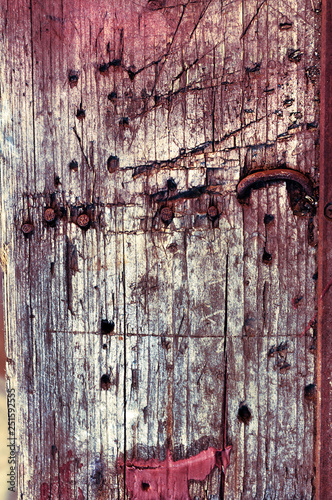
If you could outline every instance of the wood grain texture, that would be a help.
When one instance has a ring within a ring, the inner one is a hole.
[[[302,338],[298,336],[315,312],[317,221],[313,210],[285,183],[275,183],[253,191],[246,205],[238,202],[235,189],[241,177],[256,169],[287,166],[306,174],[317,184],[319,97],[319,6],[317,0],[219,1],[101,1],[96,3],[85,0],[15,0],[1,7],[3,65],[1,69],[1,260],[5,273],[5,312],[8,386],[17,388],[17,458],[19,495],[25,499],[130,499],[123,460],[165,460],[168,449],[174,461],[192,457],[204,450],[233,445],[223,495],[218,467],[203,482],[191,481],[188,489],[191,499],[311,499],[314,495],[314,403],[304,398],[304,387],[315,382],[315,327]],[[252,416],[245,424],[238,417],[239,407],[246,405]],[[46,207],[56,210],[55,225],[43,220]],[[89,216],[90,226],[83,230],[76,221],[83,212]],[[101,320],[114,321],[114,330],[107,333],[101,331]],[[164,206],[172,210],[172,219],[167,225],[160,216]],[[29,221],[35,229],[26,237],[20,227]],[[211,221],[206,212],[216,206],[218,217]],[[153,498],[169,498],[166,491]],[[142,491],[142,499],[153,497]]]

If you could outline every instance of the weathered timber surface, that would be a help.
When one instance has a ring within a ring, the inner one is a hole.
[[[317,477],[316,481],[318,498],[324,498],[329,496],[332,488],[332,382],[331,366],[332,346],[331,316],[332,312],[331,283],[331,264],[332,260],[331,249],[331,220],[329,210],[332,200],[332,183],[330,158],[332,153],[332,133],[331,129],[332,107],[332,6],[330,2],[324,1],[322,7],[322,37],[321,48],[322,52],[321,73],[321,117],[320,124],[321,128],[320,139],[320,192],[319,225],[320,242],[319,249],[319,271],[318,293],[319,301],[317,343],[317,427],[316,451],[317,459]],[[323,295],[324,299],[320,300]]]
[[[165,462],[169,452],[174,463],[196,456],[206,450],[232,448],[224,486],[217,466],[203,480],[188,480],[188,499],[311,499],[315,493],[314,434],[314,402],[304,387],[315,383],[315,326],[299,337],[315,311],[317,223],[314,207],[285,181],[253,190],[245,205],[237,200],[236,187],[240,179],[253,170],[286,166],[306,174],[316,186],[318,179],[319,65],[320,12],[317,0],[217,1],[138,0],[125,2],[76,0],[14,1],[1,5],[2,53],[5,63],[1,68],[1,260],[5,273],[5,312],[8,386],[16,388],[18,491],[21,499],[175,499],[186,498],[142,482],[135,491],[124,464]],[[45,208],[55,209],[55,223],[45,222]],[[115,322],[113,331],[101,331],[102,319]],[[83,229],[79,224],[82,213],[89,217],[89,225]],[[21,227],[26,223],[33,225],[33,232],[25,235]],[[213,205],[216,217],[206,215]]]

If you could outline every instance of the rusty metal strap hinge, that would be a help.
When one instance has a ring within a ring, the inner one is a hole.
[[[312,181],[304,174],[295,170],[287,168],[280,168],[276,169],[264,170],[254,172],[242,179],[237,186],[237,192],[239,199],[243,198],[250,193],[250,188],[258,187],[262,183],[277,181],[290,181],[298,183],[302,188],[306,194],[306,198],[311,205],[316,205],[314,197],[314,189]]]

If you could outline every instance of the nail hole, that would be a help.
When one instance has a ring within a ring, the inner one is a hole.
[[[77,71],[71,70],[70,71],[68,75],[68,78],[71,89],[72,88],[76,86],[78,86],[77,85],[79,78],[79,73]]]
[[[100,382],[101,389],[104,390],[108,390],[110,388],[111,384],[110,378],[108,374],[103,374],[105,375],[102,375]]]
[[[99,68],[98,68],[101,73],[103,73],[107,72],[108,68],[109,70],[110,64],[111,63],[104,63],[100,65]]]
[[[111,333],[114,329],[115,325],[113,320],[102,319],[101,322],[101,331],[104,333]]]
[[[297,63],[300,62],[303,54],[299,49],[289,49],[288,52],[288,57],[289,61]]]
[[[112,92],[108,94],[108,100],[112,100],[110,101],[117,99],[117,93],[116,91],[112,91]]]
[[[69,168],[74,171],[77,171],[78,169],[78,162],[76,160],[72,160],[69,164]]]
[[[292,28],[292,23],[290,22],[284,22],[279,24],[279,29],[282,30],[287,30]]]
[[[119,125],[125,127],[125,126],[129,126],[129,118],[127,117],[122,117],[119,121]]]
[[[168,190],[172,191],[176,190],[177,186],[177,185],[174,179],[172,178],[171,178],[167,180],[167,186]]]
[[[237,417],[239,421],[245,424],[247,426],[252,418],[252,415],[250,410],[247,405],[241,405],[239,408]]]
[[[269,214],[265,214],[264,219],[264,224],[266,225],[272,223],[274,219],[274,215]]]
[[[214,206],[210,206],[207,211],[208,218],[212,221],[216,220],[218,217],[218,211],[216,207]]]
[[[142,482],[142,491],[149,491],[150,489],[150,484],[145,482]]]
[[[79,120],[83,120],[85,118],[86,114],[85,110],[82,108],[78,108],[76,114],[77,119]]]
[[[108,157],[107,164],[107,168],[110,173],[113,173],[117,171],[119,167],[119,158],[116,156],[112,155]]]
[[[304,391],[304,395],[306,400],[310,401],[314,401],[316,397],[316,385],[314,384],[309,384],[305,386]]]
[[[264,251],[262,259],[265,264],[271,264],[272,262],[272,254],[268,253],[264,248]]]

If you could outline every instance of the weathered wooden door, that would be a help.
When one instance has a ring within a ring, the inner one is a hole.
[[[317,236],[315,206],[318,158],[320,10],[317,0],[217,1],[129,0],[125,2],[76,0],[14,0],[2,6],[2,48],[5,61],[1,78],[2,132],[1,183],[2,223],[1,259],[5,272],[8,387],[16,390],[17,488],[21,499],[243,499],[311,499],[315,492],[314,444],[315,370],[315,324],[302,333],[315,312]],[[259,170],[289,169],[306,175],[308,190],[300,188],[299,177],[260,184],[239,201],[237,187],[240,180]]]

